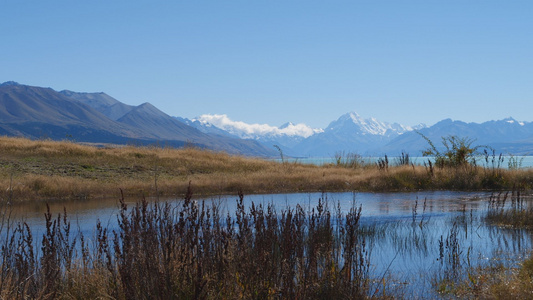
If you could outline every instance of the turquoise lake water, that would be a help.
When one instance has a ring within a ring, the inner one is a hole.
[[[508,169],[511,162],[511,167],[526,168],[533,168],[533,156],[503,156],[503,162],[500,162],[500,167]],[[335,157],[302,157],[300,158],[288,158],[284,161],[291,162],[297,162],[307,164],[323,165],[326,164],[335,164],[336,162]],[[487,162],[484,157],[476,157],[476,165],[484,167],[491,167],[499,165],[497,161],[499,157],[494,158],[497,159],[493,165],[491,156],[488,162]],[[410,157],[411,164],[422,165],[429,160],[433,158],[423,157]],[[368,157],[362,156],[361,159],[363,162],[373,164],[377,163],[379,159],[383,159],[383,157]],[[397,158],[395,157],[388,157],[389,163],[390,165],[394,165]],[[281,159],[273,159],[276,161],[281,161]]]

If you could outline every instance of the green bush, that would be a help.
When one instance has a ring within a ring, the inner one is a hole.
[[[473,139],[451,135],[442,138],[442,143],[445,149],[444,151],[439,151],[430,139],[421,133],[418,132],[428,143],[430,147],[427,150],[423,151],[423,156],[426,157],[430,156],[435,158],[435,166],[440,168],[447,167],[458,167],[475,164],[475,156],[480,154],[479,149],[492,149],[488,146],[483,145],[471,146],[475,140]]]

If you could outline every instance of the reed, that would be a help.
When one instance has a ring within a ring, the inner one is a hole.
[[[485,220],[489,223],[502,226],[506,226],[514,228],[520,228],[533,229],[533,208],[531,205],[530,201],[525,201],[521,191],[519,190],[510,192],[500,193],[491,196],[487,213]]]
[[[369,251],[360,233],[359,222],[362,209],[354,206],[345,214],[329,206],[325,199],[320,200],[318,205],[309,212],[300,207],[278,210],[272,205],[265,206],[252,204],[250,208],[244,208],[244,195],[240,194],[237,201],[238,208],[234,215],[225,214],[216,205],[210,206],[192,200],[192,191],[190,187],[182,204],[174,206],[167,203],[148,203],[145,199],[129,208],[122,199],[117,229],[109,230],[98,223],[93,238],[88,238],[72,230],[66,211],[54,218],[49,212],[45,214],[45,230],[41,239],[35,238],[27,224],[21,223],[5,231],[1,253],[0,293],[3,299],[15,299],[98,298],[109,297],[117,299],[248,299],[301,298],[305,299],[342,298],[366,298],[371,296],[372,282],[369,273]]]
[[[455,257],[467,262],[466,266],[459,265],[455,268],[455,263],[447,264],[446,270],[435,283],[437,290],[443,294],[461,298],[492,299],[530,299],[533,291],[533,255],[518,264],[505,264],[499,260],[493,260],[481,265],[471,266],[465,253],[455,250],[453,239],[452,231],[446,239],[446,245],[441,239],[441,259],[455,261]],[[508,192],[494,193],[488,201],[488,207],[484,221],[493,226],[508,227],[512,230],[525,230],[529,236],[532,226],[533,210],[529,207],[530,201],[526,201],[523,190],[517,189]],[[458,276],[456,271],[462,272],[463,276]]]
[[[32,232],[27,224],[10,221],[7,206],[1,228],[0,267],[0,296],[4,299],[110,298],[119,299],[233,299],[251,298],[255,299],[302,298],[306,299],[341,298],[401,298],[405,295],[397,283],[405,281],[386,270],[379,274],[373,273],[370,258],[373,243],[381,239],[390,239],[397,252],[409,255],[429,255],[438,258],[434,288],[444,297],[490,298],[507,294],[523,297],[528,292],[508,291],[507,286],[531,290],[532,259],[524,261],[521,268],[511,269],[507,266],[492,264],[484,265],[470,264],[470,250],[464,248],[459,235],[472,234],[473,219],[466,211],[454,218],[448,232],[435,243],[428,233],[426,201],[415,201],[412,207],[412,217],[403,222],[360,225],[362,210],[353,203],[348,212],[342,213],[339,203],[333,203],[323,195],[315,208],[300,207],[280,209],[271,204],[267,205],[246,204],[242,192],[237,197],[237,210],[231,214],[222,210],[216,201],[209,204],[193,200],[192,186],[189,185],[182,202],[175,204],[160,202],[149,203],[144,199],[134,205],[126,205],[122,194],[117,220],[119,226],[110,229],[97,222],[94,234],[87,236],[72,228],[66,211],[55,217],[49,212],[45,214],[45,227],[41,236]],[[521,204],[504,193],[491,197],[491,207],[498,209]],[[421,294],[434,295],[432,291],[416,290]],[[405,232],[399,235],[393,232],[401,229]]]

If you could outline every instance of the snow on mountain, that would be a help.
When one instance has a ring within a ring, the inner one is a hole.
[[[330,123],[328,127],[322,132],[309,137],[294,147],[294,151],[300,155],[305,156],[332,156],[339,152],[353,152],[361,154],[365,154],[377,151],[382,146],[386,144],[394,138],[404,133],[414,130],[412,127],[406,126],[396,123],[392,124],[380,121],[374,118],[364,119],[355,112],[351,112],[341,116],[336,120]],[[421,127],[426,125],[419,125],[416,127]]]
[[[474,141],[474,145],[486,145],[491,147],[498,153],[529,154],[532,148],[533,142],[533,123],[518,121],[510,117],[502,120],[494,120],[481,123],[467,123],[462,121],[447,119],[441,121],[431,126],[419,130],[419,132],[434,142],[437,148],[443,148],[440,142],[443,137],[452,135],[470,139]],[[415,132],[409,132],[393,139],[386,145],[382,147],[382,151],[389,153],[393,153],[398,151],[398,149],[402,149],[414,155],[420,155],[423,150],[429,147],[427,141]]]
[[[521,126],[523,126],[527,123],[518,121],[511,117],[509,117],[502,120],[502,121],[506,122],[510,124],[515,124],[515,123]]]
[[[199,117],[192,120],[193,121],[198,121],[206,126],[212,125],[226,131],[231,134],[248,139],[260,139],[285,136],[289,137],[306,138],[316,133],[322,132],[322,129],[314,129],[302,123],[299,124],[287,123],[279,127],[272,126],[267,124],[249,124],[244,122],[231,120],[227,115],[223,114],[220,115],[216,114],[212,115],[208,114],[204,114]]]
[[[331,157],[340,152],[350,152],[365,155],[396,155],[404,151],[416,155],[420,155],[421,151],[428,147],[427,142],[418,132],[423,134],[438,145],[442,137],[452,135],[473,139],[477,145],[489,145],[500,153],[529,154],[533,148],[533,122],[518,121],[510,117],[500,120],[489,121],[482,123],[469,123],[447,119],[441,121],[429,127],[424,124],[413,126],[406,126],[401,124],[383,122],[373,118],[363,118],[353,111],[341,116],[336,120],[330,123],[326,129],[313,129],[304,124],[298,124],[286,123],[279,127],[272,126],[265,124],[249,124],[232,120],[225,115],[203,115],[195,120],[191,126],[207,131],[217,130],[221,133],[255,140],[270,148],[274,145],[280,146],[287,155],[306,157]]]
[[[331,123],[325,130],[312,128],[304,124],[294,124],[289,122],[277,127],[266,124],[251,124],[240,121],[234,121],[224,114],[205,114],[191,120],[179,118],[179,120],[204,132],[221,135],[228,135],[245,139],[253,139],[268,147],[279,145],[287,155],[302,156],[323,156],[332,155],[338,151],[346,151],[364,153],[386,144],[394,138],[406,132],[427,127],[422,124],[413,128],[396,123],[391,124],[372,118],[364,119],[355,112],[351,112],[343,115]]]
[[[338,120],[331,123],[325,131],[350,131],[350,133],[355,133],[365,135],[388,136],[401,134],[408,131],[412,131],[413,127],[406,126],[396,123],[391,124],[379,121],[377,119],[373,118],[364,119],[355,112],[351,112],[341,116]]]

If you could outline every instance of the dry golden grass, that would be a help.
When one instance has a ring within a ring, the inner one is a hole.
[[[365,299],[372,291],[373,281],[370,272],[369,256],[359,225],[361,210],[353,206],[347,213],[336,212],[320,203],[316,210],[306,211],[301,207],[276,212],[275,208],[259,205],[250,210],[244,207],[244,196],[240,194],[234,218],[227,216],[216,206],[197,205],[190,190],[180,205],[156,202],[152,205],[145,201],[129,206],[121,199],[117,219],[117,226],[112,229],[98,222],[92,236],[70,226],[71,222],[65,213],[54,218],[50,212],[45,213],[45,225],[42,231],[34,230],[18,222],[15,230],[2,233],[6,240],[0,248],[0,295],[3,299],[280,299]],[[43,232],[42,239],[37,237]]]
[[[500,265],[487,266],[468,269],[468,275],[466,279],[455,283],[443,282],[442,289],[446,291],[442,293],[443,298],[474,299],[533,299],[533,277],[531,273],[531,265],[532,259],[530,258],[522,262],[521,266],[511,268]],[[448,285],[444,288],[447,283]]]
[[[137,195],[170,197],[183,195],[190,181],[196,195],[224,194],[242,191],[246,193],[266,193],[332,191],[403,191],[427,189],[471,190],[480,189],[507,189],[515,186],[532,187],[533,171],[523,170],[515,171],[483,169],[479,167],[434,169],[430,170],[422,166],[404,166],[381,169],[374,165],[358,166],[354,168],[333,165],[319,166],[296,163],[283,163],[192,148],[183,149],[127,146],[119,147],[97,147],[73,143],[42,140],[34,141],[21,138],[0,137],[0,197],[17,201],[117,197],[122,189],[128,195]]]

